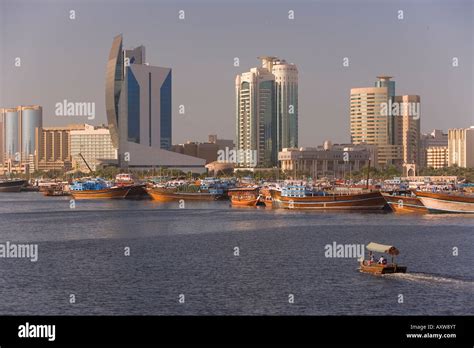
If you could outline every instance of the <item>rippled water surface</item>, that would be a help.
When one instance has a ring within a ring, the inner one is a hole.
[[[384,213],[305,212],[259,208],[230,208],[228,202],[187,202],[185,209],[178,209],[178,204],[119,200],[97,201],[77,201],[75,209],[71,209],[67,197],[45,197],[37,193],[0,193],[0,243],[38,243],[38,262],[25,259],[0,258],[0,314],[150,314],[253,315],[257,314],[322,315],[363,315],[474,314],[474,217],[453,215],[399,215]],[[402,252],[397,262],[408,266],[408,274],[374,276],[358,272],[356,258],[325,258],[325,246],[334,242],[345,244],[367,244],[372,241],[397,246]],[[76,303],[69,303],[71,293],[75,295]],[[184,304],[178,303],[180,293],[184,295]],[[126,247],[130,248],[130,256],[123,255]],[[290,294],[294,295],[294,304],[288,301]],[[453,257],[453,248],[457,248],[459,255]],[[239,256],[234,255],[235,247],[239,248]]]

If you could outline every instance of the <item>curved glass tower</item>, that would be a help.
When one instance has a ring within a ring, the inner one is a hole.
[[[19,114],[18,109],[14,108],[10,109],[6,109],[5,112],[4,122],[5,126],[5,153],[7,159],[14,159],[17,152],[18,154],[20,149],[19,142]]]
[[[22,156],[25,160],[30,155],[35,155],[35,129],[42,127],[42,110],[41,106],[26,106],[21,108],[21,142]]]
[[[204,172],[205,160],[168,151],[172,144],[172,70],[168,68],[152,66],[145,62],[145,46],[139,46],[132,49],[123,49],[122,34],[114,38],[107,63],[105,88],[106,110],[108,123],[113,146],[118,150],[119,167],[138,168],[166,167],[181,168],[186,171]]]
[[[107,63],[106,72],[106,113],[113,145],[117,148],[119,147],[119,133],[118,129],[119,111],[119,103],[122,85],[124,78],[122,40],[122,35],[120,34],[114,38]]]

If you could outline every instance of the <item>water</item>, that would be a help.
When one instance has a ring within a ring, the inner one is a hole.
[[[189,202],[184,209],[178,209],[178,203],[116,200],[100,201],[76,201],[76,209],[69,208],[69,197],[47,197],[33,193],[0,193],[0,242],[38,243],[39,258],[36,263],[26,259],[0,259],[0,315],[243,315],[474,315],[473,234],[474,217],[454,215],[400,215],[381,213],[301,212],[297,211],[245,208],[230,208],[228,202]],[[372,241],[396,245],[401,251],[398,262],[408,266],[408,274],[374,276],[358,272],[356,259],[326,258],[324,246],[331,243],[366,244]],[[70,294],[75,294],[76,303],[69,304]],[[185,304],[178,303],[179,294],[184,294]],[[459,248],[459,256],[453,256],[453,247]],[[289,294],[294,294],[294,304],[289,304]],[[234,256],[234,247],[239,247],[240,256]],[[130,247],[130,256],[123,255],[126,247]],[[404,303],[398,303],[401,293]]]

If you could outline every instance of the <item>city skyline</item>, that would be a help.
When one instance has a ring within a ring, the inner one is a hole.
[[[62,4],[33,3],[4,1],[1,5],[2,34],[0,46],[5,54],[0,60],[2,80],[0,94],[0,106],[5,107],[35,104],[43,105],[44,124],[52,126],[86,122],[84,117],[54,117],[54,105],[64,100],[96,103],[96,118],[88,123],[97,124],[106,123],[105,102],[103,95],[105,63],[110,40],[118,32],[123,32],[130,47],[145,45],[150,62],[173,68],[173,143],[205,139],[208,134],[216,133],[223,138],[234,138],[235,128],[234,77],[255,65],[256,56],[268,54],[284,57],[299,68],[299,146],[313,146],[329,138],[337,142],[349,142],[349,96],[351,88],[370,85],[374,76],[389,74],[397,81],[400,94],[419,94],[423,100],[422,133],[430,130],[469,127],[473,122],[472,50],[464,42],[472,42],[472,3],[468,1],[432,2],[432,6],[402,2],[376,4],[362,2],[355,6],[343,1],[334,4],[298,2],[291,5],[278,3],[266,6],[267,2],[256,3],[252,14],[244,6],[232,1],[223,5],[213,2],[202,4],[161,2],[128,8],[125,3],[109,6],[105,1],[83,5],[75,1]],[[237,30],[239,23],[232,18],[245,15],[245,33],[252,34],[252,40],[245,46]],[[124,17],[141,20],[133,28],[122,25]],[[331,19],[335,14],[347,19],[347,23],[333,23]],[[34,31],[15,31],[16,27],[27,27],[38,26]],[[264,28],[267,23],[280,23],[270,32]],[[69,19],[69,12],[74,7],[77,19]],[[185,20],[179,21],[178,11],[185,10]],[[398,9],[404,10],[404,20],[397,19]],[[14,67],[15,57],[21,57],[21,67]],[[288,10],[294,10],[295,20],[288,19]],[[452,67],[452,57],[458,58],[458,67]],[[177,110],[183,104],[187,111],[182,115]],[[343,67],[344,57],[349,58],[349,66]],[[381,50],[374,49],[373,42],[380,43]],[[357,8],[359,16],[348,17]],[[234,66],[235,57],[239,57],[239,67]],[[89,33],[90,40],[78,40]],[[105,10],[111,11],[111,16],[105,16]],[[201,88],[204,80],[209,88]]]

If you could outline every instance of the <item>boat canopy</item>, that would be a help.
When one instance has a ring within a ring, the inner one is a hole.
[[[386,253],[392,255],[397,255],[399,254],[399,250],[393,246],[380,244],[372,242],[367,245],[367,249],[370,251],[372,251],[382,253]]]

